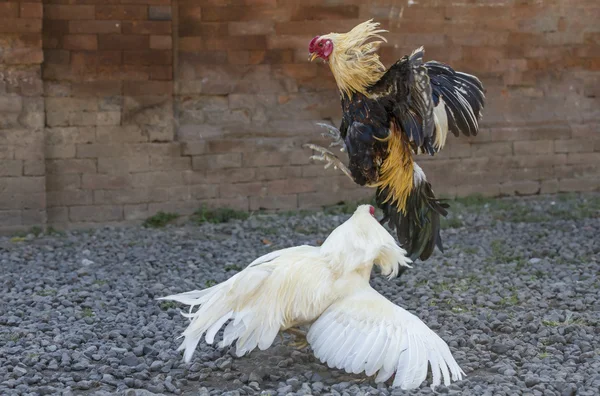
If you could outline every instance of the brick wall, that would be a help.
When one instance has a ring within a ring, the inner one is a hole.
[[[45,208],[46,204],[44,182],[45,178],[44,157],[44,102],[42,96],[42,86],[40,65],[43,61],[42,42],[42,6],[40,2],[32,1],[0,2],[0,228],[9,232],[45,223]]]
[[[48,222],[55,225],[86,224],[93,222],[120,222],[147,216],[149,205],[170,200],[168,186],[178,185],[178,178],[169,174],[180,159],[180,144],[174,141],[173,98],[172,6],[170,0],[124,0],[115,2],[102,0],[49,0],[44,6],[44,51],[46,55],[43,71],[46,108],[46,158]]]
[[[324,64],[307,62],[307,44],[313,35],[346,30],[371,17],[383,23],[389,42],[379,51],[387,65],[420,45],[426,46],[426,58],[447,62],[456,68],[480,76],[486,86],[488,99],[480,135],[475,138],[449,138],[447,147],[438,155],[419,159],[439,195],[451,196],[478,193],[490,195],[547,193],[561,191],[598,190],[600,181],[600,31],[596,20],[600,7],[596,0],[493,1],[469,0],[450,3],[440,0],[400,1],[182,0],[46,0],[43,5],[43,98],[39,72],[42,4],[0,2],[0,96],[0,132],[7,143],[0,146],[0,227],[22,227],[45,222],[57,226],[87,226],[94,223],[137,221],[162,210],[191,213],[203,204],[249,210],[305,208],[371,196],[373,190],[358,188],[339,172],[311,162],[301,146],[305,142],[325,143],[314,123],[325,120],[340,124],[340,104],[330,72]]]

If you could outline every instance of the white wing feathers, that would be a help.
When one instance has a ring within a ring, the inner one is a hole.
[[[357,374],[363,371],[369,376],[378,372],[376,382],[384,382],[396,373],[392,386],[407,389],[417,388],[426,378],[429,364],[432,371],[432,387],[440,385],[442,378],[445,385],[449,385],[451,380],[460,380],[464,374],[452,356],[447,344],[414,315],[390,302],[368,285],[331,305],[310,328],[307,339],[317,358],[333,367]]]

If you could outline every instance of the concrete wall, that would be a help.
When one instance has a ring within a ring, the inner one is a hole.
[[[310,152],[300,147],[305,142],[324,143],[314,122],[329,120],[339,124],[341,105],[328,66],[307,62],[307,44],[314,35],[346,30],[371,17],[383,23],[389,43],[380,50],[386,65],[424,44],[427,58],[447,62],[457,69],[478,75],[486,85],[488,101],[480,135],[470,139],[449,137],[446,149],[434,158],[422,156],[419,160],[439,195],[498,194],[525,194],[596,190],[600,187],[600,32],[597,21],[600,5],[596,0],[488,1],[468,0],[453,2],[438,0],[403,1],[329,0],[288,1],[278,0],[48,0],[42,3],[0,2],[0,228],[12,230],[42,223],[60,227],[141,220],[161,210],[191,213],[203,204],[248,210],[306,208],[367,197],[374,191],[356,187],[342,174],[309,161]],[[43,16],[43,62],[40,73]]]

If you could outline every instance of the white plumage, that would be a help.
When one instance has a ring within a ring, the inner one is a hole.
[[[184,350],[184,361],[190,361],[199,341],[204,337],[208,344],[212,344],[219,329],[226,325],[220,347],[230,346],[236,341],[236,355],[241,356],[257,348],[263,350],[269,348],[279,332],[301,325],[311,325],[306,338],[318,358],[329,365],[356,374],[364,372],[369,376],[377,373],[376,382],[386,381],[395,373],[393,386],[408,389],[416,388],[425,380],[430,363],[432,371],[432,386],[461,379],[464,374],[452,356],[446,343],[415,316],[386,299],[368,284],[373,265],[379,266],[383,274],[391,278],[397,275],[399,266],[410,266],[403,250],[373,216],[374,208],[369,205],[361,205],[351,218],[334,230],[320,247],[302,246],[279,250],[260,257],[243,270],[225,282],[204,290],[172,295],[161,299],[178,301],[191,307],[187,317],[192,321],[182,335],[185,339],[178,350]]]

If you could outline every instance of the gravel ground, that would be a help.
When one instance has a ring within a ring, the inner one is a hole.
[[[183,364],[176,339],[188,323],[173,303],[155,301],[156,297],[196,289],[225,280],[257,257],[272,250],[305,243],[316,244],[349,216],[345,214],[308,213],[293,215],[259,215],[223,224],[180,224],[161,229],[109,228],[34,237],[0,239],[0,283],[3,291],[0,312],[0,394],[148,395],[157,394],[210,395],[295,394],[372,395],[433,394],[426,383],[417,391],[403,392],[328,368],[317,361],[308,350],[298,351],[279,341],[267,351],[256,351],[244,358],[233,358],[228,350],[219,350],[201,343],[190,366]],[[390,282],[376,274],[372,280],[373,286],[393,301],[416,314],[448,342],[455,357],[468,376],[463,381],[436,390],[441,393],[475,395],[598,395],[600,380],[600,193],[491,200],[471,199],[455,203],[443,234],[446,250]]]

